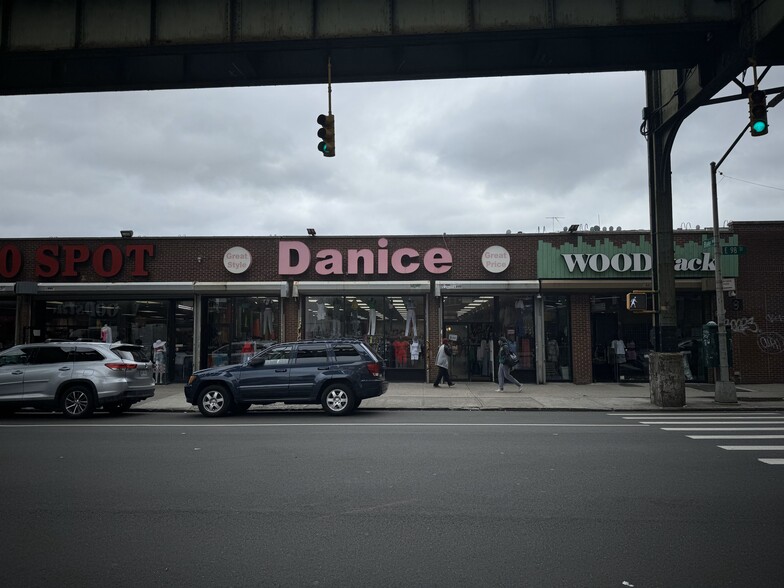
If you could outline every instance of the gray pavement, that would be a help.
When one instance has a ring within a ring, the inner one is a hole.
[[[549,383],[545,385],[527,384],[520,393],[512,386],[507,386],[504,393],[495,392],[496,384],[491,382],[457,382],[454,387],[441,386],[437,388],[425,383],[390,383],[388,391],[382,397],[365,400],[361,406],[366,409],[467,410],[585,410],[608,411],[647,411],[664,410],[651,402],[649,383],[597,383],[586,385],[577,385],[570,383]],[[686,388],[686,406],[663,409],[677,411],[700,410],[784,410],[784,384],[737,385],[738,404],[721,404],[714,401],[714,389],[712,384],[689,384]],[[192,412],[199,410],[185,401],[183,384],[157,385],[155,397],[133,405],[131,410]],[[290,410],[313,409],[313,405],[307,406],[274,404],[263,407],[255,405],[251,410]]]

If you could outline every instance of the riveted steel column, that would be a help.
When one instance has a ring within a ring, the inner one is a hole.
[[[674,102],[671,108],[677,109],[680,103],[673,99],[672,72],[655,71],[649,70],[646,74],[646,89],[647,101],[646,110],[649,172],[649,197],[652,250],[653,254],[652,279],[658,313],[654,315],[654,350],[651,355],[650,370],[651,402],[659,406],[682,407],[685,403],[685,382],[681,358],[678,352],[676,335],[677,321],[675,291],[674,254],[672,210],[671,153],[674,138],[682,118],[674,115],[665,120],[665,110]]]

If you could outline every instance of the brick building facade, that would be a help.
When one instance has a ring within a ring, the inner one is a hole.
[[[498,336],[512,339],[521,359],[516,375],[527,382],[645,381],[653,313],[629,312],[625,305],[627,292],[650,289],[650,245],[647,231],[571,232],[539,234],[305,237],[197,237],[46,239],[0,240],[0,345],[52,338],[94,338],[108,325],[114,337],[149,346],[158,339],[169,341],[168,372],[172,381],[184,380],[192,369],[234,360],[277,341],[330,336],[363,338],[385,358],[390,379],[433,381],[435,352],[443,336],[456,348],[452,375],[459,380],[494,380]],[[784,382],[784,304],[779,293],[784,282],[784,264],[779,256],[784,238],[784,222],[738,222],[721,231],[723,275],[736,286],[726,300],[727,324],[733,335],[733,372],[738,383]],[[710,381],[713,375],[703,358],[702,326],[715,315],[715,296],[709,231],[675,231],[679,342],[688,381]]]

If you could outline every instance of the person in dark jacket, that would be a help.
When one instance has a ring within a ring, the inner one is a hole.
[[[504,385],[506,381],[513,383],[517,388],[516,392],[521,392],[523,388],[522,384],[512,376],[510,370],[515,364],[509,365],[510,361],[510,355],[511,351],[509,345],[509,341],[504,337],[499,338],[498,371],[498,389],[494,390],[497,392],[504,392]]]

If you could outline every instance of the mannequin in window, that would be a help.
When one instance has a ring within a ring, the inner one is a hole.
[[[409,342],[402,337],[399,336],[397,340],[393,344],[396,367],[407,367],[408,362]]]
[[[159,339],[153,344],[153,356],[155,380],[157,384],[164,384],[166,379],[166,342]]]
[[[419,341],[417,336],[414,336],[412,341],[410,345],[410,354],[412,362],[418,362],[421,349],[421,345]]]
[[[316,327],[314,330],[314,335],[322,337],[326,336],[326,308],[323,299],[317,299],[316,314]]]
[[[409,332],[412,328],[414,337],[417,335],[415,305],[413,300],[410,296],[406,301],[406,305],[407,315],[406,320],[405,331],[404,335],[407,337],[409,336]]]
[[[102,342],[108,343],[112,343],[113,341],[112,329],[108,324],[104,324],[100,330],[100,337]]]
[[[267,298],[264,301],[265,306],[262,315],[262,336],[266,338],[275,339],[274,330],[274,315],[272,307]]]
[[[555,339],[551,337],[547,343],[547,362],[557,363],[559,356],[559,347],[558,343]]]
[[[612,341],[610,348],[614,351],[616,363],[626,363],[626,347],[622,339],[619,338]]]

